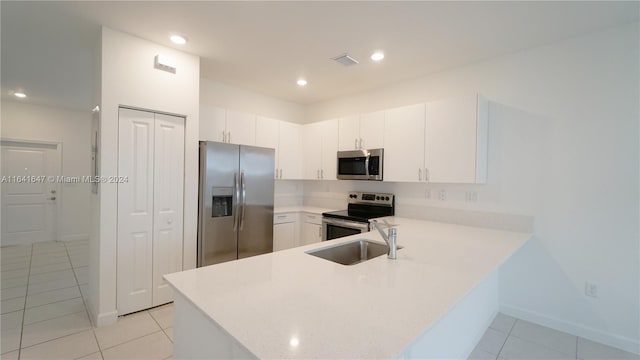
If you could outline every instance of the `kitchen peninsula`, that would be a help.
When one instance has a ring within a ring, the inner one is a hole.
[[[416,358],[432,357],[466,358],[498,310],[498,267],[531,238],[531,234],[472,227],[394,217],[387,219],[398,229],[398,244],[403,247],[397,254],[397,260],[390,260],[384,255],[355,265],[345,266],[307,254],[311,250],[365,238],[383,243],[378,232],[370,232],[273,253],[168,275],[164,277],[175,289],[174,357],[182,359],[207,358]]]

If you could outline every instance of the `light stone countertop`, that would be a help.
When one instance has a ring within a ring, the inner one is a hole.
[[[397,224],[399,249],[396,261],[381,256],[353,266],[345,266],[306,254],[309,250],[364,238],[383,242],[378,232],[371,232],[192,270],[166,275],[168,282],[209,318],[218,324],[258,358],[391,358],[398,355],[446,313],[489,274],[498,267],[530,238],[531,234],[504,231],[394,217],[387,217],[390,223]],[[299,345],[291,346],[291,339],[297,339]]]

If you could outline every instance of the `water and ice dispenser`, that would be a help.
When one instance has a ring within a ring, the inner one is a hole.
[[[233,202],[233,187],[212,187],[212,217],[221,217],[232,216]]]

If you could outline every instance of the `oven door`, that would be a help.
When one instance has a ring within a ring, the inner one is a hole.
[[[324,217],[323,216],[322,225],[322,241],[330,240],[343,237],[357,234],[369,231],[369,224],[360,222]]]

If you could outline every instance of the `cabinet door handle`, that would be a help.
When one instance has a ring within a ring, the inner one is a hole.
[[[226,142],[231,143],[231,133],[229,130],[228,135],[228,141]]]
[[[356,149],[358,149],[358,140],[357,138],[353,139],[355,140],[354,147]]]
[[[276,167],[274,177],[276,179],[278,179],[278,170]]]
[[[364,139],[360,138],[360,146],[359,144],[360,149],[363,149],[363,140]]]
[[[423,169],[419,168],[419,174],[418,172],[419,181],[422,181],[422,170]]]
[[[323,173],[323,169],[321,169],[320,172],[320,178],[323,179],[324,178]]]
[[[425,181],[428,182],[429,180],[429,173],[428,168],[425,168]]]
[[[222,139],[223,143],[226,143],[226,133],[224,130],[222,133]]]
[[[280,174],[279,178],[282,179],[282,169],[281,167],[279,171]]]
[[[286,215],[277,215],[277,218],[282,219],[286,218],[288,216]]]

